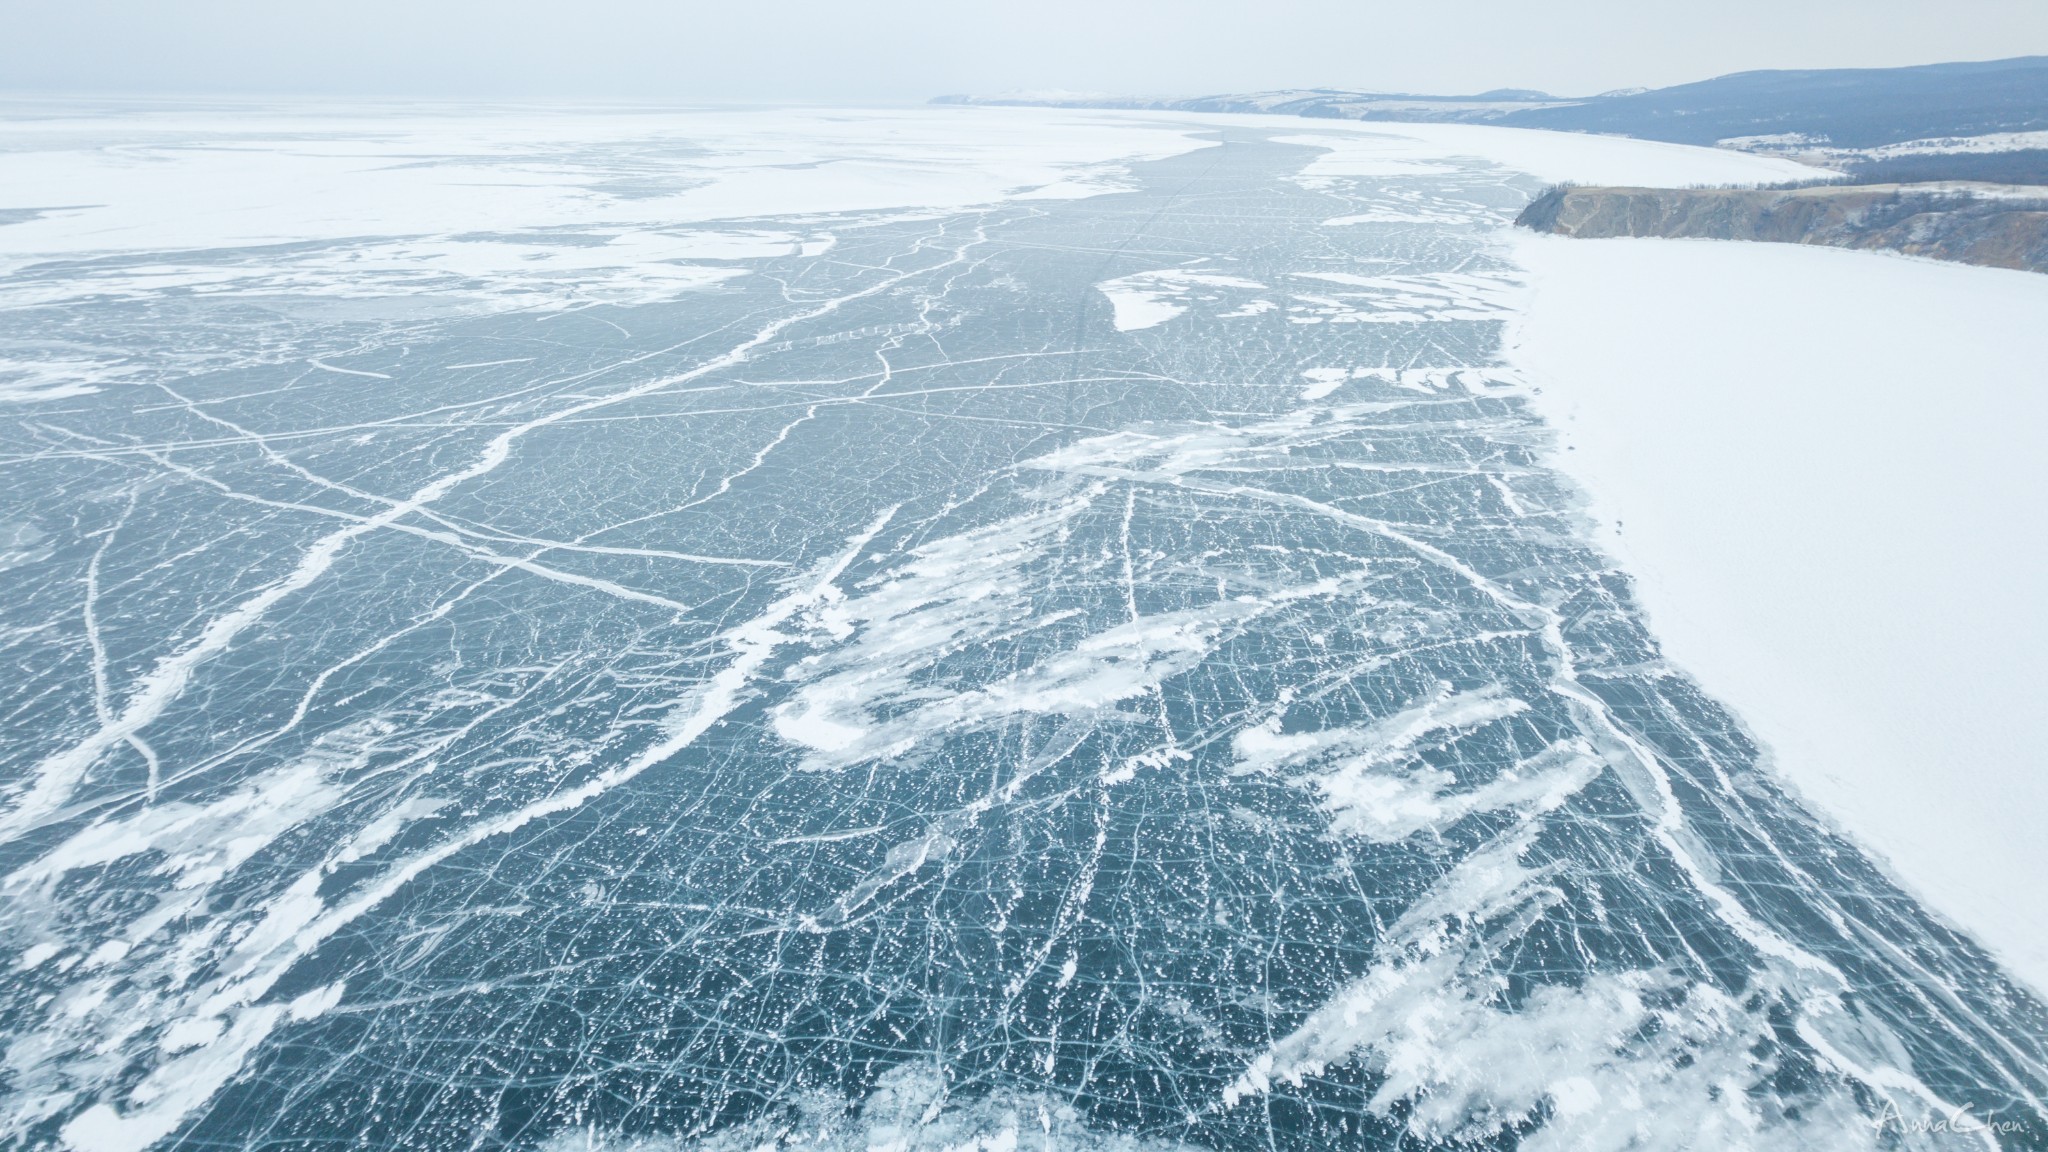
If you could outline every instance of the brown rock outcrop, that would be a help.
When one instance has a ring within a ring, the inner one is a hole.
[[[2034,199],[2001,186],[1907,185],[1820,186],[1791,189],[1674,189],[1562,186],[1549,190],[1526,208],[1516,223],[1538,231],[1585,238],[1640,236],[1748,240],[1887,250],[1964,263],[2048,272],[2048,199]]]

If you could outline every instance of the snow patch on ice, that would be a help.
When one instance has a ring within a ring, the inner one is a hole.
[[[884,1073],[864,1101],[821,1094],[801,1099],[795,1106],[753,1121],[695,1138],[613,1135],[594,1129],[570,1129],[556,1133],[540,1145],[542,1152],[921,1152],[1198,1152],[1190,1145],[1090,1128],[1072,1103],[1053,1095],[1001,1089],[983,1095],[954,1097],[944,1076],[925,1062],[910,1060]]]
[[[1024,668],[974,684],[928,684],[934,669],[959,650],[1018,632],[1048,628],[1065,617],[1033,617],[1023,573],[1102,490],[1096,487],[1045,509],[921,547],[904,563],[861,586],[858,594],[823,605],[807,619],[819,651],[801,661],[788,675],[799,686],[771,715],[772,728],[783,740],[807,749],[806,766],[819,769],[902,755],[933,738],[1021,714],[1083,716],[1143,693],[1200,662],[1227,631],[1265,610],[1274,600],[1223,600],[1203,608],[1142,617],[1086,635]]]
[[[1114,314],[1113,323],[1117,331],[1131,331],[1154,327],[1182,315],[1196,299],[1217,300],[1220,294],[1203,290],[1220,288],[1263,291],[1265,286],[1257,282],[1224,274],[1180,269],[1167,269],[1133,274],[1102,282],[1096,286],[1111,302]],[[1255,315],[1273,306],[1267,302],[1264,307],[1243,306],[1235,315]]]
[[[1668,1147],[1726,1150],[1877,1147],[1877,1133],[1861,1114],[1849,1085],[1831,1076],[1788,1102],[1770,1088],[1776,1065],[1757,1057],[1774,1026],[1769,1016],[1704,983],[1691,984],[1655,970],[1594,973],[1578,985],[1540,984],[1519,998],[1490,962],[1519,935],[1500,925],[1529,922],[1561,897],[1545,869],[1522,864],[1541,823],[1529,822],[1461,862],[1387,932],[1386,957],[1259,1054],[1221,1096],[1231,1109],[1286,1084],[1298,1085],[1336,1065],[1358,1060],[1379,1079],[1365,1107],[1380,1117],[1400,1119],[1419,1142],[1480,1143],[1524,1127],[1518,1146],[1553,1152]],[[1901,1115],[1920,1117],[1924,1107],[1902,1100]]]
[[[1354,835],[1381,842],[1396,842],[1423,831],[1442,831],[1475,812],[1504,810],[1551,811],[1602,771],[1600,760],[1582,743],[1560,742],[1510,767],[1491,780],[1461,791],[1453,775],[1428,763],[1421,753],[1444,740],[1527,711],[1527,703],[1490,690],[1453,693],[1446,684],[1435,695],[1375,724],[1295,732],[1284,732],[1280,713],[1234,735],[1235,772],[1282,774],[1320,793],[1334,835]]]
[[[1329,395],[1350,378],[1350,372],[1344,369],[1318,368],[1303,371],[1301,375],[1310,382],[1302,391],[1301,398],[1307,401],[1317,400]]]
[[[1340,286],[1334,290],[1297,294],[1287,312],[1294,323],[1431,323],[1499,318],[1520,302],[1523,285],[1515,275],[1504,273],[1448,272],[1379,276],[1321,271],[1294,273],[1295,277]]]

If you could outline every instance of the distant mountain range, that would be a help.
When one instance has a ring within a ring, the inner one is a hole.
[[[1792,134],[1818,138],[1842,148],[1865,148],[1934,137],[1961,137],[2048,129],[2048,57],[2025,57],[1999,61],[1939,64],[1904,68],[1748,72],[1631,95],[1600,97],[1577,104],[1524,109],[1501,119],[1516,126],[1613,133],[1690,144],[1712,144],[1732,138]]]
[[[1949,63],[1900,68],[1745,72],[1663,89],[1622,91],[1573,100],[1525,90],[1503,89],[1466,96],[1440,96],[1331,89],[1310,89],[1189,97],[1124,97],[1059,93],[939,97],[934,103],[1020,105],[1265,113],[1362,120],[1481,122],[1521,127],[1606,133],[1691,144],[1731,143],[1760,148],[1821,145],[1843,150],[1876,148],[1905,141],[2048,131],[2048,57],[2036,56],[1985,62]]]

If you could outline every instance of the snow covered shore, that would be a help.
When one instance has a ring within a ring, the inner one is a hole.
[[[1782,777],[1888,864],[1900,882],[1985,944],[2023,981],[2048,990],[2048,705],[2048,478],[2040,440],[2048,424],[2048,275],[1795,245],[1709,240],[1579,240],[1506,231],[1508,254],[1527,272],[1531,292],[1506,333],[1507,355],[1531,384],[1537,409],[1560,431],[1559,465],[1588,491],[1601,542],[1628,570],[1665,653],[1752,726]],[[1369,124],[1376,138],[1314,140],[1334,149],[1306,173],[1370,174],[1375,157],[1394,170],[1449,155],[1478,155],[1550,182],[1662,185],[1769,183],[1793,176],[1782,159],[1621,138],[1457,125]]]
[[[1509,353],[1539,391],[1533,399],[1562,435],[1564,466],[1589,490],[1603,543],[1624,562],[1669,657],[1731,706],[1767,744],[1781,773],[1890,863],[1901,881],[1992,948],[2021,979],[2048,989],[2048,773],[2048,711],[2041,699],[2048,659],[2048,485],[2040,439],[2048,423],[2048,276],[1773,243],[1645,239],[1583,241],[1518,233],[1512,251],[1533,278],[1529,306],[1508,334]]]

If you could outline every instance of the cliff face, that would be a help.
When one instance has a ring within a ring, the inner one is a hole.
[[[2017,200],[1956,189],[1906,185],[1866,185],[1785,190],[1562,187],[1550,190],[1524,210],[1516,223],[1543,232],[1586,238],[1639,236],[1752,240],[1886,250],[1986,266],[2048,271],[2048,200]]]

